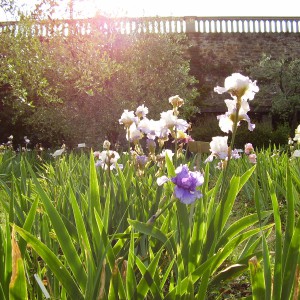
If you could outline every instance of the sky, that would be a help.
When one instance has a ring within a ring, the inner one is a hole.
[[[210,0],[125,0],[74,0],[75,11],[81,12],[80,17],[93,17],[96,13],[117,17],[123,16],[132,17],[155,16],[231,16],[280,16],[284,17],[288,16],[293,17],[297,16],[300,17],[300,9],[296,9],[299,5],[299,0]],[[16,0],[21,4],[25,4],[28,9],[38,0]],[[0,20],[5,21],[8,17],[4,15],[0,8]],[[62,0],[62,5],[68,6],[69,0]]]

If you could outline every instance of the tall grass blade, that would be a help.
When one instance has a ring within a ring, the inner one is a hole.
[[[50,299],[50,295],[46,289],[41,279],[40,278],[37,274],[34,274],[34,277],[40,288],[43,293],[43,294],[46,299]]]
[[[232,224],[230,226],[222,235],[219,240],[217,246],[217,248],[222,248],[229,241],[234,237],[245,229],[253,225],[259,221],[258,216],[256,213],[241,218]],[[265,218],[269,216],[272,212],[273,211],[268,211],[266,212],[261,212],[262,218]]]
[[[189,258],[190,250],[190,234],[189,219],[189,215],[187,209],[187,205],[182,203],[178,200],[176,203],[177,208],[176,213],[177,211],[177,226],[178,238],[177,243],[179,243],[180,250],[182,259],[182,264],[179,265],[179,273],[181,273],[183,279],[188,273]]]
[[[289,165],[287,163],[286,172],[286,198],[287,208],[286,223],[285,236],[283,248],[283,255],[282,259],[283,263],[283,268],[285,268],[285,266],[287,255],[288,250],[292,239],[295,223],[295,206],[293,190],[294,188],[291,176]]]
[[[166,154],[165,158],[166,162],[167,171],[169,179],[170,178],[176,176],[175,169],[174,165],[171,158],[170,159],[169,155]]]
[[[149,289],[150,289],[153,296],[153,299],[163,299],[162,295],[161,290],[159,287],[159,283],[155,281],[155,274],[158,270],[158,264],[163,250],[163,246],[155,255],[153,259],[151,261],[148,267],[145,266],[138,256],[136,258],[136,263],[142,275],[142,277],[137,287],[136,292],[134,295],[133,299],[145,299],[146,296]]]
[[[135,266],[136,254],[135,256],[134,237],[133,232],[132,230],[131,234],[129,251],[128,255],[128,259],[126,273],[126,285],[127,299],[132,299],[137,287],[137,284],[134,271]]]
[[[14,300],[26,300],[28,299],[27,288],[27,284],[26,280],[24,264],[18,244],[15,239],[15,233],[13,229],[12,234],[12,242],[11,240],[12,248],[12,273],[10,282],[9,287],[9,299]]]
[[[28,168],[34,182],[37,190],[43,203],[48,215],[61,247],[69,266],[73,273],[80,288],[84,291],[86,287],[87,275],[78,254],[71,237],[66,228],[64,223],[61,218],[58,212],[54,206],[46,193],[41,186],[30,165],[28,163]]]
[[[118,266],[118,261],[115,256],[114,253],[111,243],[109,240],[102,221],[96,210],[94,211],[98,228],[100,237],[100,241],[103,246],[102,245],[104,253],[98,253],[102,255],[106,253],[106,258],[109,264],[112,274],[112,278],[111,282],[113,290],[115,291],[111,291],[116,295],[118,294],[120,298],[125,299],[126,298],[126,294],[125,289]],[[112,296],[113,294],[109,295]]]
[[[276,197],[274,186],[272,180],[268,174],[268,179],[270,190],[270,194],[273,208],[275,224],[276,237],[275,238],[275,257],[274,274],[273,278],[274,282],[273,287],[273,299],[276,300],[281,300],[282,280],[282,231],[280,215],[277,196]]]
[[[233,177],[230,182],[229,190],[225,199],[222,199],[217,208],[215,214],[210,223],[207,232],[207,237],[205,245],[203,249],[202,257],[201,259],[203,263],[212,251],[214,251],[214,245],[219,237],[226,223],[232,208],[235,199],[239,189],[240,181],[239,177]]]
[[[299,276],[298,279],[296,276],[296,271],[298,266],[298,269],[300,265],[299,261],[300,253],[300,217],[298,217],[298,219],[289,247],[286,260],[285,268],[283,274],[283,278],[282,285],[283,287],[281,295],[281,299],[290,299],[293,294],[293,286],[295,282],[295,279],[299,280]]]
[[[256,257],[253,257],[253,258],[249,260],[249,265],[250,273],[252,288],[252,299],[255,300],[264,300],[265,298],[265,294],[264,277],[262,268]]]
[[[263,267],[265,286],[265,299],[267,300],[271,300],[272,292],[272,282],[271,267],[270,254],[266,238],[264,232],[262,232],[262,237],[263,257]]]
[[[128,223],[135,229],[140,232],[153,237],[165,244],[168,251],[172,258],[176,252],[176,247],[174,243],[172,243],[172,239],[168,238],[163,232],[154,226],[149,224],[147,224],[134,220],[132,220],[128,219]]]
[[[32,205],[23,226],[24,230],[30,232],[36,215],[36,211],[38,206],[39,201],[38,196]],[[26,244],[25,240],[21,239],[19,242],[20,251],[23,258],[26,248]]]
[[[101,214],[100,192],[95,163],[93,153],[91,153],[90,156],[89,166],[90,170],[89,175],[89,187],[88,208],[88,219],[90,223],[91,224],[89,224],[92,229],[93,234],[93,238],[95,242],[96,249],[100,248],[99,240],[100,240],[97,224],[94,211],[98,211],[97,212],[100,216]]]
[[[44,261],[52,271],[61,284],[66,290],[72,299],[84,299],[83,295],[78,286],[67,269],[64,265],[54,253],[44,244],[28,232],[14,224],[15,231],[20,234],[20,235],[31,247]]]
[[[6,294],[8,298],[9,293],[9,289],[8,289],[11,276],[12,272],[12,251],[11,234],[9,222],[8,223],[6,219],[6,227],[5,225],[6,233],[6,240],[4,246],[5,244],[5,255],[4,253],[5,261],[4,270],[3,286],[5,290],[5,294]]]

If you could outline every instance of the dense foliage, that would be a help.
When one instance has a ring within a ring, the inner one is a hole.
[[[294,130],[297,126],[299,120],[300,90],[300,60],[296,57],[292,57],[283,54],[280,59],[276,59],[268,55],[264,55],[260,61],[256,64],[252,64],[248,72],[257,79],[261,88],[257,98],[258,102],[258,105],[267,105],[271,104],[271,112],[273,121],[275,126],[286,123]]]
[[[39,14],[46,13],[38,8],[31,17],[21,16],[17,31],[9,30],[1,33],[0,89],[1,121],[1,134],[3,143],[10,134],[15,135],[15,141],[20,141],[26,134],[34,142],[41,142],[47,146],[61,144],[64,140],[70,146],[83,142],[93,145],[95,141],[107,137],[115,142],[120,138],[116,122],[117,118],[125,107],[131,108],[139,104],[147,103],[148,107],[155,113],[164,106],[165,101],[171,94],[179,94],[190,102],[186,107],[186,116],[194,113],[193,100],[198,94],[193,86],[195,79],[189,75],[189,63],[185,55],[188,46],[186,38],[182,35],[144,34],[121,35],[101,29],[101,18],[91,21],[92,31],[88,34],[82,34],[75,21],[70,23],[68,36],[59,29],[59,21],[47,19],[48,35],[32,34],[33,27],[43,26],[46,21],[38,19]]]
[[[236,148],[243,148],[243,145],[248,142],[252,143],[258,149],[268,148],[270,146],[274,146],[278,147],[286,145],[288,139],[291,135],[291,131],[290,127],[286,124],[277,124],[277,128],[275,130],[270,122],[264,122],[256,122],[256,127],[254,131],[250,132],[247,128],[246,124],[242,124],[240,127],[236,137]],[[201,141],[210,142],[212,136],[216,136],[221,134],[221,131],[217,124],[215,115],[203,114],[198,117],[197,121],[193,125],[193,129],[191,133],[194,139]]]
[[[190,141],[189,124],[179,116],[186,102],[178,96],[171,96],[168,102],[172,109],[161,112],[159,120],[148,119],[149,109],[142,104],[134,110],[124,110],[119,121],[124,130],[128,144],[128,151],[121,154],[111,148],[111,143],[106,140],[103,144],[103,150],[88,154],[68,152],[64,147],[51,154],[42,150],[17,153],[6,147],[0,153],[0,198],[4,221],[0,229],[0,262],[4,267],[0,269],[0,295],[2,299],[41,299],[45,298],[75,299],[216,299],[228,294],[229,289],[224,289],[224,283],[231,288],[235,282],[249,282],[245,289],[242,284],[233,291],[233,297],[247,297],[255,300],[272,299],[297,299],[299,294],[300,225],[299,210],[299,158],[300,124],[295,132],[294,140],[289,140],[289,149],[257,152],[251,143],[247,143],[242,151],[235,149],[235,142],[241,123],[247,124],[247,128],[251,133],[255,128],[248,114],[250,110],[249,103],[259,91],[256,82],[237,72],[225,79],[224,86],[218,86],[213,90],[220,94],[229,94],[233,98],[224,100],[228,109],[225,114],[218,116],[222,136],[213,136],[209,146],[210,155],[203,161],[202,151],[193,155],[188,153],[186,144]],[[174,154],[167,146],[167,142],[174,144]]]
[[[157,187],[155,174],[159,171],[174,176],[173,163],[167,161],[163,168],[155,164],[148,166],[141,174],[127,155],[121,157],[120,162],[124,163],[124,169],[109,173],[103,169],[95,169],[93,155],[89,161],[88,155],[71,153],[53,161],[47,152],[41,155],[42,164],[34,152],[16,156],[9,152],[1,155],[0,165],[1,175],[1,209],[4,214],[2,220],[7,220],[0,232],[1,247],[0,256],[2,268],[0,273],[1,299],[13,299],[14,292],[25,299],[41,299],[49,293],[53,298],[78,299],[115,299],[119,297],[126,299],[175,299],[176,295],[189,298],[212,299],[230,293],[234,299],[251,295],[251,290],[243,283],[249,283],[249,275],[251,270],[253,299],[265,299],[261,293],[270,294],[273,279],[274,287],[273,292],[283,299],[297,292],[295,269],[299,259],[299,239],[295,239],[299,231],[299,165],[297,159],[290,161],[287,153],[273,155],[270,149],[258,154],[258,165],[252,168],[246,156],[232,163],[228,175],[228,188],[220,203],[217,199],[223,172],[215,168],[214,164],[205,167],[205,182],[201,189],[203,198],[188,206],[172,199],[172,182],[162,187]],[[203,163],[196,160],[184,161],[178,161],[202,169]],[[281,236],[281,229],[286,232],[287,237]],[[15,275],[16,281],[10,279],[11,274]],[[11,267],[12,253],[15,264]],[[266,244],[267,239],[276,243]],[[273,221],[275,217],[276,238]],[[257,270],[263,273],[258,278]]]

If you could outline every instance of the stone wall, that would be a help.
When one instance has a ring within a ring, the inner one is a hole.
[[[188,55],[191,61],[191,74],[195,76],[199,81],[198,88],[202,95],[201,105],[205,111],[221,111],[225,108],[222,101],[220,105],[220,99],[225,99],[213,92],[213,87],[217,85],[223,85],[225,78],[234,72],[239,72],[247,76],[246,68],[252,64],[256,63],[261,59],[263,54],[271,55],[273,57],[278,58],[283,55],[287,55],[300,58],[300,33],[232,33],[215,33],[217,32],[205,33],[196,32],[194,33],[186,33],[191,44]]]
[[[186,34],[191,45],[186,55],[191,60],[191,74],[195,76],[199,83],[197,87],[202,95],[196,101],[203,111],[219,112],[225,110],[223,98],[212,91],[216,85],[223,85],[224,79],[232,73],[237,72],[247,75],[247,68],[260,60],[263,54],[270,55],[277,58],[283,55],[289,55],[293,57],[300,57],[300,17],[197,17],[193,16],[181,17],[153,17],[131,18],[110,18],[99,16],[94,18],[88,19],[54,20],[55,22],[47,20],[33,23],[30,33],[47,36],[54,31],[60,31],[63,35],[78,34],[87,34],[100,30],[109,33],[127,34],[160,33],[164,34],[173,33],[179,33]],[[22,29],[17,22],[0,22],[0,33],[8,29],[15,33]],[[266,102],[266,111],[269,106]]]

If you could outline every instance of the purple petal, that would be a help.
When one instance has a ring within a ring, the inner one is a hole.
[[[188,190],[183,189],[177,186],[176,185],[174,192],[175,190],[175,195],[181,202],[185,204],[189,204],[193,203],[196,199],[198,199],[202,197],[202,193],[201,195],[200,191],[196,191],[192,192]]]

